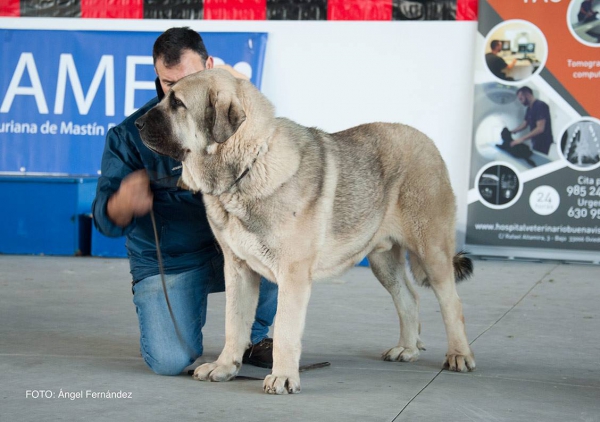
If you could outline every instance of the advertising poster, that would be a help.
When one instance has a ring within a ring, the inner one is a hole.
[[[0,29],[0,147],[0,173],[67,175],[98,175],[107,131],[155,96],[155,75],[152,58],[152,46],[161,32],[28,30]],[[229,33],[207,32],[202,34],[208,51],[215,59],[216,64],[228,64],[249,77],[256,86],[260,87],[267,37],[267,33]]]
[[[600,262],[600,0],[480,0],[478,34],[475,56],[474,118],[466,244],[473,254]]]

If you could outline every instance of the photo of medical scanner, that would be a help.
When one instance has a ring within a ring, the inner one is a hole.
[[[515,172],[509,167],[502,165],[492,165],[481,174],[478,183],[478,189],[481,196],[484,201],[492,205],[505,205],[510,203],[517,196],[519,189],[519,179]]]
[[[511,148],[510,142],[530,129],[512,135],[507,131],[518,127],[524,120],[526,109],[516,98],[517,87],[493,82],[475,85],[474,127],[473,134],[474,138],[472,156],[473,169],[480,169],[490,162],[495,161],[507,162],[520,172],[528,170],[560,159],[556,144],[552,144],[548,155],[532,150],[530,140]],[[553,126],[556,120],[560,126],[562,120],[560,116],[552,114]],[[555,110],[554,104],[549,101],[551,113]],[[473,186],[475,175],[472,173],[471,186]]]
[[[561,138],[561,151],[563,156],[573,167],[588,170],[589,167],[596,166],[600,161],[600,124],[593,121],[580,121],[568,127],[563,134]]]
[[[586,44],[600,44],[600,3],[596,0],[572,0],[569,11],[570,30],[579,40]]]

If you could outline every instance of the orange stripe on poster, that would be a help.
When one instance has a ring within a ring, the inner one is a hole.
[[[598,93],[600,92],[600,78],[589,79],[589,73],[600,72],[600,65],[589,68],[579,65],[596,61],[600,62],[600,42],[595,47],[589,44],[585,44],[572,30],[569,6],[572,2],[564,1],[557,2],[541,0],[487,0],[489,4],[500,16],[503,20],[520,19],[531,22],[541,30],[546,38],[548,45],[548,56],[545,66],[591,116],[600,117],[600,102]],[[575,0],[573,7],[578,7],[579,0]]]

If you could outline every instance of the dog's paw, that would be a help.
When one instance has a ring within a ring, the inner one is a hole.
[[[240,368],[240,364],[221,365],[216,362],[206,363],[196,368],[194,372],[193,378],[200,381],[222,382],[230,380],[236,376]]]
[[[388,350],[382,354],[383,360],[388,361],[409,362],[413,362],[419,359],[420,352],[418,347],[406,347],[398,346]]]
[[[294,375],[296,376],[281,375],[269,374],[265,379],[263,383],[263,388],[265,393],[281,395],[282,394],[293,394],[298,393],[301,391],[299,374]]]
[[[470,354],[447,354],[443,363],[443,369],[456,372],[464,372],[471,371],[475,370],[476,366],[473,354],[469,353]]]

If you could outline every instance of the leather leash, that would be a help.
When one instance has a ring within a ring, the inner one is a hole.
[[[299,367],[299,372],[305,372],[313,369],[317,369],[327,367],[331,365],[330,362],[322,362],[318,363],[303,365]],[[253,377],[249,376],[238,375],[233,379],[240,380],[250,380],[263,381],[264,378]],[[188,375],[193,375],[195,370],[191,369],[193,370],[188,370]]]
[[[157,229],[156,222],[153,210],[151,210],[150,214],[154,232],[159,268],[163,290],[169,312],[171,319],[173,323],[176,334],[181,344],[186,350],[190,357],[194,356],[195,353],[185,340],[182,335],[174,316],[174,315],[169,298],[166,285],[163,261],[162,260],[162,254],[160,248],[160,243]]]

